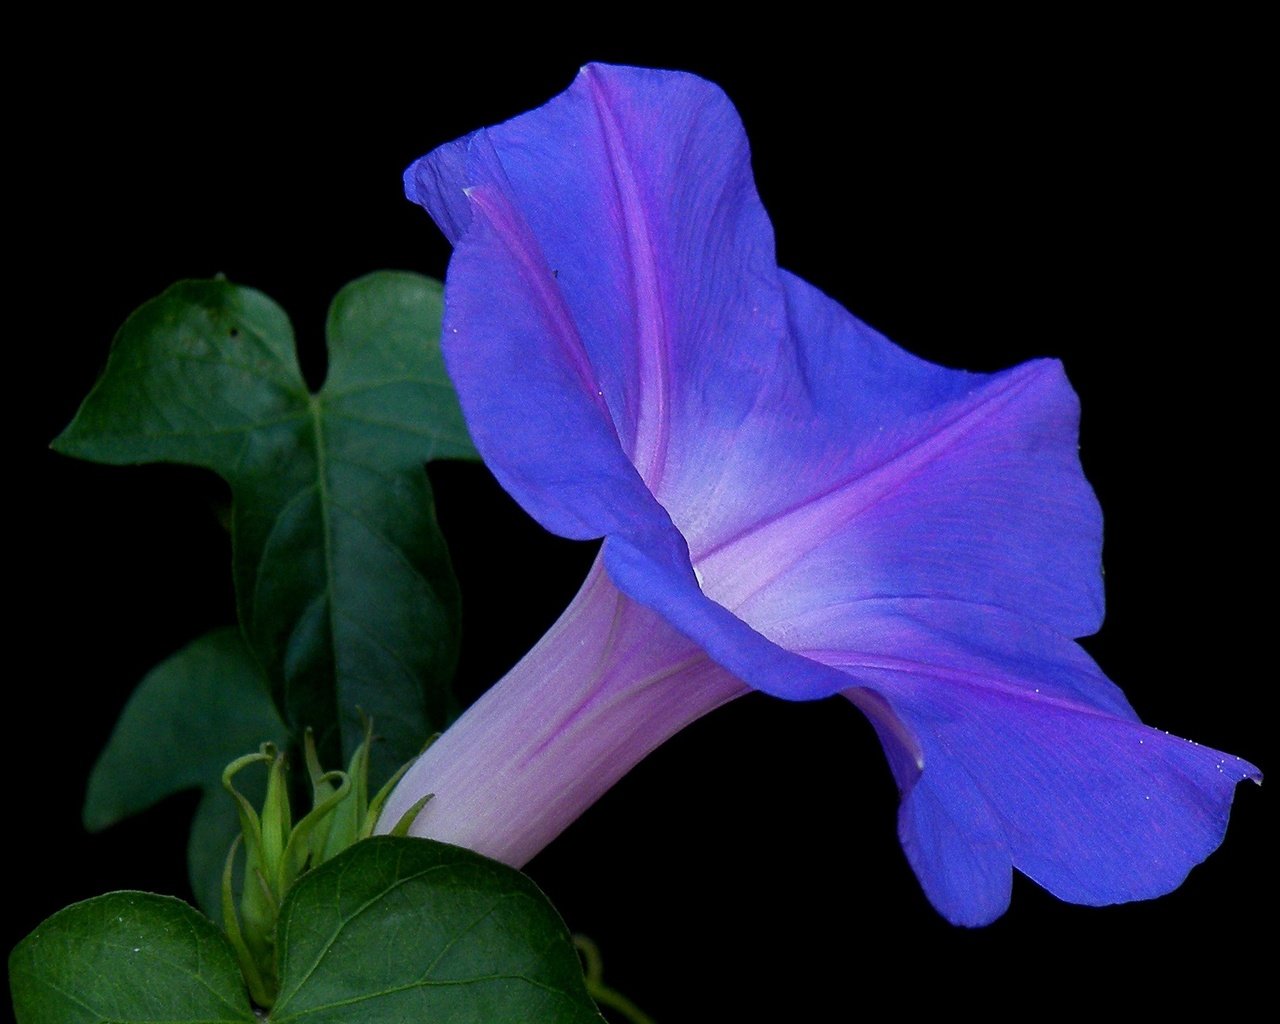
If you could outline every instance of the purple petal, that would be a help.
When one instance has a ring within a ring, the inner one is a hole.
[[[731,369],[759,380],[787,353],[784,301],[773,258],[773,232],[754,190],[746,141],[734,109],[719,89],[693,76],[598,66],[585,67],[569,90],[538,110],[445,147],[418,162],[407,175],[410,197],[426,205],[457,245],[446,288],[445,355],[482,452],[500,480],[549,529],[572,536],[602,536],[619,526],[611,510],[620,503],[646,503],[635,482],[621,482],[630,465],[656,491],[673,435],[689,436],[689,415],[745,416],[751,407],[751,387],[739,389]],[[615,488],[573,485],[585,463],[600,471]]]
[[[449,370],[457,386],[474,440],[501,483],[546,527],[565,536],[586,539],[613,532],[647,532],[651,520],[666,518],[622,450],[609,412],[595,385],[595,372],[583,348],[577,327],[526,223],[503,190],[487,185],[473,187],[469,196],[473,217],[451,261],[446,296],[443,346]],[[477,283],[497,280],[503,286],[475,287]]]
[[[1170,891],[1222,841],[1236,783],[1261,774],[1246,761],[1141,725],[1119,693],[1074,643],[1041,630],[1022,627],[1016,642],[994,637],[1007,622],[992,621],[985,639],[931,628],[940,611],[926,605],[882,609],[880,621],[868,625],[862,650],[809,652],[859,681],[846,695],[875,722],[903,796],[898,829],[906,854],[932,903],[953,923],[971,925],[990,923],[1007,908],[1013,867],[1066,901],[1096,905],[1150,898]]]
[[[786,277],[801,374],[772,380],[760,391],[752,417],[724,433],[707,427],[686,458],[669,458],[667,504],[688,541],[702,594],[695,591],[682,564],[662,549],[615,536],[606,545],[606,565],[623,591],[656,609],[751,686],[785,698],[808,699],[842,691],[848,681],[795,651],[838,646],[876,621],[876,605],[892,597],[933,600],[940,622],[963,616],[962,634],[977,642],[997,628],[1003,635],[1045,627],[1070,636],[1093,631],[1101,620],[1100,513],[1077,456],[1077,402],[1057,362],[1041,361],[988,377],[940,368],[905,353],[800,280]],[[1118,689],[1106,682],[1110,710],[1131,715]]]
[[[1101,513],[1080,468],[1077,450],[1078,403],[1057,362],[1039,361],[990,376],[963,373],[925,363],[896,347],[808,285],[787,277],[791,319],[810,407],[797,400],[756,418],[750,431],[708,451],[733,453],[718,475],[710,465],[690,476],[710,480],[722,506],[750,510],[755,518],[689,540],[695,563],[708,583],[707,592],[773,639],[795,648],[787,622],[799,610],[854,601],[890,596],[934,597],[973,602],[1018,612],[1070,637],[1096,632],[1102,618]]]

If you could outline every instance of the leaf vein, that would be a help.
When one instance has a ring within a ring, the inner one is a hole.
[[[293,997],[308,983],[320,964],[330,951],[346,927],[389,894],[402,886],[438,871],[458,866],[453,862],[437,863],[398,880],[381,889],[342,920],[316,955],[313,962],[296,985],[290,990],[287,996],[282,992],[280,1002],[282,1003]],[[286,918],[286,928],[289,922]],[[285,974],[288,966],[286,962]]]

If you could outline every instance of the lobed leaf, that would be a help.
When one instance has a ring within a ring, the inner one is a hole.
[[[220,280],[181,282],[135,312],[117,334],[105,372],[54,447],[70,455],[115,464],[167,461],[200,465],[219,473],[232,487],[233,558],[238,610],[243,631],[270,680],[273,698],[294,731],[314,727],[326,763],[345,763],[363,738],[358,708],[375,718],[382,741],[373,752],[373,778],[384,778],[446,724],[451,708],[448,687],[457,658],[458,592],[422,465],[433,458],[476,458],[440,355],[441,285],[409,273],[381,272],[352,282],[335,297],[327,322],[329,374],[321,391],[310,394],[299,369],[291,326],[281,309],[259,292]]]

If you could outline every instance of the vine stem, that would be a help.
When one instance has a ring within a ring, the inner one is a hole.
[[[603,983],[603,964],[601,955],[595,943],[585,935],[575,934],[572,939],[584,962],[584,974],[588,993],[595,1002],[616,1011],[626,1017],[630,1024],[655,1024],[654,1020],[646,1014],[627,997]]]

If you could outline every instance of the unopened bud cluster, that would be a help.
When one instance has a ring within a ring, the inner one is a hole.
[[[364,742],[356,749],[347,771],[322,771],[310,731],[305,736],[305,758],[312,789],[312,807],[295,825],[290,804],[286,756],[272,743],[264,743],[258,752],[236,759],[223,772],[223,785],[236,801],[242,831],[228,853],[222,880],[223,927],[235,949],[252,998],[260,1007],[271,1008],[278,992],[278,968],[276,954],[276,922],[286,894],[301,875],[372,834],[388,795],[404,770],[394,775],[371,800],[367,792],[372,723],[366,723]],[[267,791],[260,814],[232,783],[236,774],[256,763],[268,767]],[[392,834],[404,835],[427,796],[402,817]],[[246,856],[238,901],[234,891],[234,869],[240,848]]]

